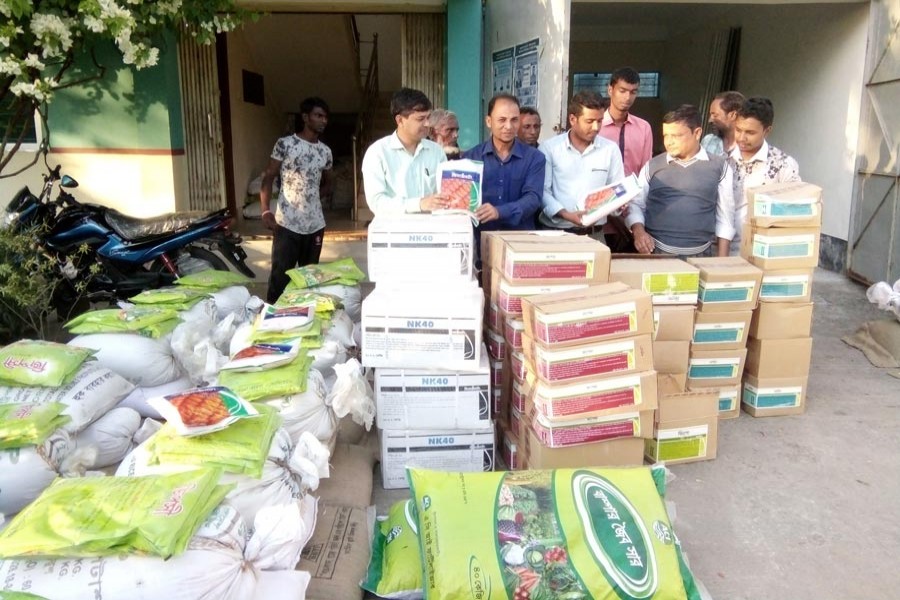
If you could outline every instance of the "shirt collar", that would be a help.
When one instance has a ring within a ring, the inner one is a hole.
[[[603,117],[601,121],[601,126],[612,125],[616,125],[608,110],[606,110]],[[633,124],[636,122],[632,120],[632,116],[629,111],[626,117],[625,123]]]
[[[511,150],[510,155],[518,158],[522,158],[524,151],[524,146],[522,142],[515,138]],[[482,154],[496,154],[495,149],[493,145],[492,138],[490,138],[484,142],[482,146],[483,149]]]
[[[573,145],[571,141],[570,134],[571,130],[567,130],[563,135],[566,137],[564,139],[566,147],[576,152],[580,152]],[[599,141],[601,137],[598,132],[591,144],[586,148],[584,152],[589,152],[593,148],[597,148],[601,142]]]
[[[745,163],[762,162],[766,162],[768,156],[769,146],[766,140],[764,140],[760,148],[749,161],[745,161],[743,160],[740,149],[736,144],[730,154],[733,159],[739,163],[743,162]]]
[[[400,150],[407,151],[400,139],[398,134],[396,130],[390,135],[388,143],[388,147],[395,150]],[[424,139],[418,143],[413,156],[415,156],[425,149]]]
[[[676,159],[667,153],[666,158],[667,164],[677,160],[681,162],[690,162],[698,160],[703,161],[709,161],[709,156],[705,149],[701,147],[698,153],[689,159],[686,160]]]

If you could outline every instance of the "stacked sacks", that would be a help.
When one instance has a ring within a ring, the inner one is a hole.
[[[797,182],[748,189],[748,222],[742,231],[741,256],[763,271],[758,306],[753,316],[748,343],[747,366],[742,386],[742,408],[754,417],[800,414],[804,412],[812,348],[811,327],[812,314],[811,287],[813,272],[818,263],[820,230],[822,219],[822,189],[814,185]]]

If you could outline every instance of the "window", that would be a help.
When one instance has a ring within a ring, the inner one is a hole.
[[[27,125],[27,128],[20,147],[21,150],[34,151],[38,149],[38,141],[41,137],[40,116],[35,112],[34,116]],[[9,122],[13,117],[15,112],[14,103],[18,98],[10,93],[7,103],[0,104],[0,137],[4,134]],[[8,146],[14,145],[19,132],[15,132],[10,135],[10,139],[6,140]]]
[[[603,73],[577,73],[574,75],[573,94],[583,90],[593,91],[604,97],[608,97],[607,88],[612,74],[608,72]],[[643,98],[659,98],[659,72],[641,72],[638,97]]]

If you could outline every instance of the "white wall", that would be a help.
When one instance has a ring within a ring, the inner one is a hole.
[[[401,86],[402,72],[401,39],[402,15],[356,15],[356,20],[361,40],[365,42],[371,41],[373,32],[378,34],[378,58],[379,86],[382,91],[397,91]],[[362,44],[362,69],[366,69],[369,59],[369,49],[372,44]]]

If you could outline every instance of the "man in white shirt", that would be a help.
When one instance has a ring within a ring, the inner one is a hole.
[[[602,232],[605,219],[589,227],[584,227],[580,220],[585,211],[578,209],[578,203],[588,192],[623,179],[624,171],[621,153],[617,145],[598,135],[600,124],[603,118],[603,101],[595,92],[583,91],[574,95],[568,106],[569,130],[545,141],[538,148],[546,157],[545,177],[542,203],[543,207],[539,220],[541,225],[550,229],[563,229],[573,233],[589,235],[599,240],[604,241]]]
[[[716,95],[710,105],[709,122],[714,132],[705,135],[701,141],[701,146],[711,155],[727,156],[735,146],[735,134],[734,127],[738,112],[744,101],[744,97],[741,93],[734,91],[726,91]]]
[[[429,133],[428,118],[432,108],[431,102],[422,91],[402,87],[393,96],[391,102],[391,112],[397,127],[394,133],[376,141],[367,149],[362,162],[362,173],[367,203],[371,211],[376,215],[388,213],[414,213],[427,212],[449,207],[449,201],[437,193],[437,166],[446,159],[442,146],[426,138]]]
[[[728,256],[731,238],[735,235],[733,185],[731,169],[723,157],[711,156],[700,146],[702,131],[699,112],[692,105],[683,105],[663,117],[663,136],[666,153],[657,155],[643,167],[638,178],[643,190],[630,204],[626,222],[633,232],[635,248],[642,254],[664,254],[682,257],[691,256]]]
[[[454,112],[444,109],[436,109],[431,112],[428,120],[430,131],[429,139],[440,145],[443,149],[445,154],[448,159],[459,159],[461,152],[458,146],[459,128],[460,130],[458,119]]]

